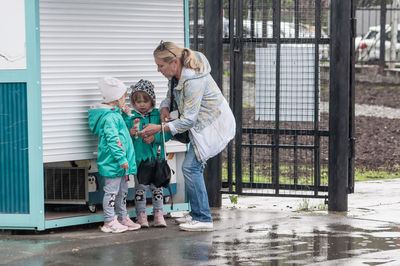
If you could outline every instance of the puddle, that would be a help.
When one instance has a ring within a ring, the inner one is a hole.
[[[287,234],[288,228],[281,230],[279,225],[267,226],[257,225],[253,225],[243,228],[243,233],[238,233],[234,236],[230,235],[221,236],[214,238],[209,262],[213,265],[213,260],[223,264],[240,264],[251,261],[253,265],[283,265],[287,264],[294,265],[308,265],[314,263],[325,262],[334,260],[349,259],[373,253],[399,249],[398,261],[400,266],[400,232],[395,232],[399,228],[384,226],[380,223],[375,225],[375,229],[370,228],[367,230],[360,228],[343,224],[332,224],[327,227],[322,229],[317,227],[308,232],[302,230],[298,233],[294,227],[291,233]]]

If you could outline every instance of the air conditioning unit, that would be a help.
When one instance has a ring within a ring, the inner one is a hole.
[[[85,204],[88,200],[88,172],[87,168],[79,167],[45,167],[44,170],[45,199],[45,203],[50,204]]]

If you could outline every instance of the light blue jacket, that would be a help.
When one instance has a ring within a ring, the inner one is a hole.
[[[199,133],[205,128],[209,126],[221,116],[221,107],[226,101],[220,89],[210,74],[211,68],[207,59],[201,52],[194,52],[196,57],[203,62],[204,66],[202,70],[195,70],[184,67],[182,69],[181,76],[176,86],[173,91],[180,115],[180,118],[166,124],[170,129],[172,135],[189,130],[189,135],[192,144],[198,161],[205,163],[205,161],[199,153],[199,148],[204,148],[208,151],[207,143],[205,147],[197,147],[198,143],[193,138],[193,134],[190,130],[191,129]],[[167,98],[161,102],[160,109],[164,107],[170,108],[170,91],[168,89]],[[224,144],[228,139],[223,136]],[[207,138],[215,138],[212,135]]]
[[[195,52],[197,58],[204,63],[204,67],[201,72],[183,67],[180,79],[177,85],[174,89],[174,93],[175,99],[178,104],[178,108],[181,115],[179,119],[173,121],[167,124],[170,129],[172,134],[181,133],[191,128],[199,132],[205,127],[211,124],[221,113],[220,109],[218,108],[224,99],[220,89],[210,74],[211,68],[208,61],[204,55],[199,52]],[[161,103],[160,108],[165,107],[169,108],[170,100],[170,90],[168,90],[167,98]]]

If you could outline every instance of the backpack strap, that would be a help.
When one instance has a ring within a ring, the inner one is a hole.
[[[166,155],[165,140],[165,136],[164,123],[161,124],[162,132],[163,142],[164,158],[167,162],[168,160]],[[173,211],[173,197],[170,186],[170,183],[168,183],[168,190],[170,195],[171,203],[171,208]]]

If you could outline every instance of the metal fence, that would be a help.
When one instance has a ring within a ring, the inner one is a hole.
[[[356,30],[357,36],[355,40],[356,59],[356,63],[361,64],[380,65],[382,68],[387,66],[391,68],[397,67],[400,60],[400,35],[399,31],[400,15],[400,0],[360,0],[356,2],[356,22],[357,20]],[[380,33],[384,31],[384,35]]]
[[[329,106],[329,16],[330,12],[329,1],[292,1],[252,0],[234,1],[224,0],[223,27],[224,59],[223,94],[230,100],[235,116],[239,118],[240,135],[223,153],[223,192],[254,195],[313,197],[327,197],[328,186]],[[203,47],[203,32],[204,18],[203,1],[190,0],[190,22],[191,48],[202,51]]]

